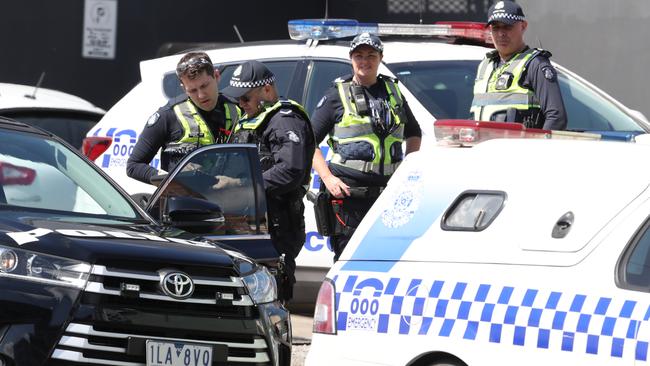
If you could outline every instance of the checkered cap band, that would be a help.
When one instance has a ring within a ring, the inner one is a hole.
[[[506,13],[502,13],[496,13],[491,15],[488,21],[488,23],[494,21],[504,20],[517,21],[521,21],[526,20],[524,16]]]
[[[265,79],[254,81],[236,81],[231,79],[230,82],[230,86],[240,88],[255,88],[274,83],[275,81],[275,76],[272,76]]]

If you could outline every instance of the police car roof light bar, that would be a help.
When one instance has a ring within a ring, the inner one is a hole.
[[[527,128],[521,123],[479,121],[467,120],[438,120],[434,122],[434,132],[438,143],[442,145],[459,146],[472,146],[478,143],[492,139],[501,138],[545,138],[560,139],[601,140],[602,136],[598,134],[566,131],[554,131],[541,129]]]
[[[366,32],[382,36],[407,36],[436,37],[453,41],[464,39],[489,45],[493,43],[485,23],[471,22],[438,22],[434,24],[408,24],[386,23],[361,23],[352,19],[302,19],[300,20],[289,20],[288,25],[290,38],[296,40],[326,40],[350,37]]]

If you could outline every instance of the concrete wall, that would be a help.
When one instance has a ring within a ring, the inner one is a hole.
[[[542,42],[544,48],[552,52],[554,60],[585,78],[632,109],[637,109],[650,118],[650,80],[648,66],[650,62],[650,0],[622,0],[618,1],[602,0],[517,0],[522,6],[529,22],[526,38],[528,45],[539,46],[538,39]]]

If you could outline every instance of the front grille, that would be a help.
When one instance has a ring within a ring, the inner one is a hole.
[[[235,365],[268,364],[270,360],[267,351],[266,341],[261,336],[245,335],[237,335],[225,336],[220,339],[208,341],[199,339],[171,338],[162,337],[144,332],[133,333],[97,330],[95,326],[76,323],[71,323],[66,329],[51,357],[50,366],[59,365],[104,365],[127,366],[145,366],[145,355],[130,355],[126,353],[131,338],[143,340],[150,339],[163,341],[195,343],[210,345],[227,345],[227,365]]]
[[[127,307],[144,311],[168,314],[213,314],[217,313],[221,316],[240,317],[251,317],[254,303],[246,291],[243,282],[239,277],[231,276],[209,277],[194,275],[191,270],[186,270],[194,282],[195,289],[191,297],[181,300],[172,298],[164,293],[160,286],[161,276],[155,272],[110,268],[100,265],[95,265],[92,269],[91,275],[84,291],[83,303],[88,304],[115,307]],[[124,293],[121,288],[123,284],[136,285],[141,289],[136,293]]]

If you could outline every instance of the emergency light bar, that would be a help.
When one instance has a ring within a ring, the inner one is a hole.
[[[600,140],[602,136],[598,134],[563,131],[555,131],[540,129],[526,128],[522,123],[498,122],[490,122],[463,120],[438,120],[434,122],[434,132],[438,143],[442,145],[459,146],[472,146],[478,143],[492,139],[501,138],[539,138],[595,140]]]
[[[484,23],[472,22],[438,22],[434,24],[407,24],[385,23],[361,23],[353,19],[304,19],[288,21],[288,26],[290,38],[296,40],[305,40],[309,39],[320,40],[326,40],[350,37],[366,32],[382,36],[410,36],[437,37],[452,40],[464,39],[489,45],[493,44],[491,36]]]

